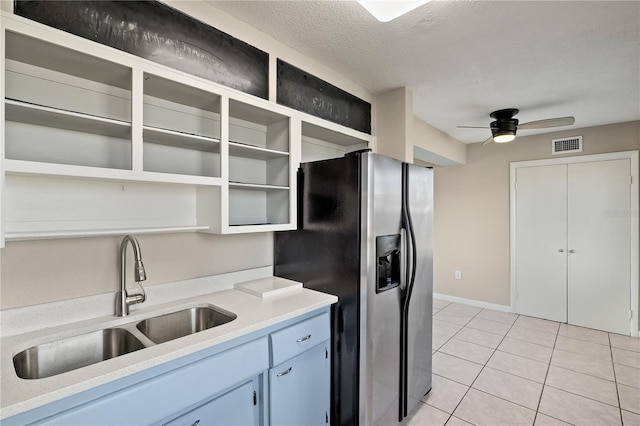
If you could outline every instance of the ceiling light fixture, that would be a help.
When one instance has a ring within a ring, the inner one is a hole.
[[[498,132],[501,134],[494,135],[493,138],[494,142],[499,143],[505,143],[513,141],[515,139],[515,135],[511,133],[505,132]]]
[[[519,120],[511,118],[509,119],[501,118],[496,116],[497,120],[492,122],[490,125],[494,142],[499,143],[505,143],[513,141],[515,137]]]
[[[429,2],[431,0],[356,0],[362,6],[372,15],[381,22],[388,22],[415,9],[420,6]]]

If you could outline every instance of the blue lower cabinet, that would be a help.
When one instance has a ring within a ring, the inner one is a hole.
[[[18,416],[9,419],[8,424],[38,424],[71,426],[76,425],[160,425],[176,419],[211,402],[211,407],[206,411],[210,413],[215,409],[225,407],[218,413],[225,418],[242,417],[242,423],[201,421],[199,425],[212,424],[238,424],[249,425],[260,424],[260,420],[253,402],[253,392],[257,391],[256,404],[264,399],[257,384],[269,366],[269,350],[266,336],[177,368],[111,393],[51,416],[47,416],[35,422]],[[244,401],[243,409],[226,405],[227,401]]]
[[[264,425],[283,426],[325,425],[329,422],[330,372],[329,329],[328,307],[322,311],[301,316],[239,338],[236,344],[232,341],[184,357],[86,391],[2,420],[2,426],[25,425],[144,425],[185,425],[192,426],[225,425],[260,426]]]
[[[329,415],[330,393],[330,322],[328,311],[321,314],[281,329],[270,334],[271,366],[269,373],[269,412],[270,424],[274,426],[299,425],[327,425],[330,421]]]
[[[274,367],[269,370],[270,422],[273,426],[327,425],[329,421],[330,373],[329,340],[328,340]]]
[[[258,380],[257,379],[240,386],[210,401],[179,417],[163,424],[169,426],[207,426],[211,425],[228,426],[237,426],[258,425],[260,412],[258,404],[259,398]]]

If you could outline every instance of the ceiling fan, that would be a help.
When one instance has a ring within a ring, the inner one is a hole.
[[[463,126],[458,126],[458,128],[487,128],[491,129],[492,135],[482,144],[483,146],[494,142],[503,143],[514,141],[517,130],[527,130],[548,128],[571,125],[575,124],[575,118],[571,116],[539,120],[525,123],[519,124],[519,119],[513,118],[520,110],[513,108],[508,108],[495,111],[489,115],[496,121],[491,122],[489,127]]]

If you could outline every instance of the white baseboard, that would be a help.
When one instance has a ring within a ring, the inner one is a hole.
[[[447,295],[445,294],[434,293],[433,295],[434,299],[438,299],[452,302],[465,304],[493,310],[497,311],[508,312],[515,312],[511,306],[505,305],[495,304],[487,302]],[[631,337],[640,338],[640,329],[638,330],[631,330]]]
[[[472,299],[468,299],[444,294],[434,293],[433,296],[434,298],[453,302],[460,303],[498,311],[507,312],[514,312],[513,308],[509,305],[503,305],[480,301]]]

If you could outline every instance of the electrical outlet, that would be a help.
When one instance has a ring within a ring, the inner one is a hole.
[[[460,270],[455,270],[454,275],[455,273],[455,279],[460,280],[462,279],[462,271]]]

